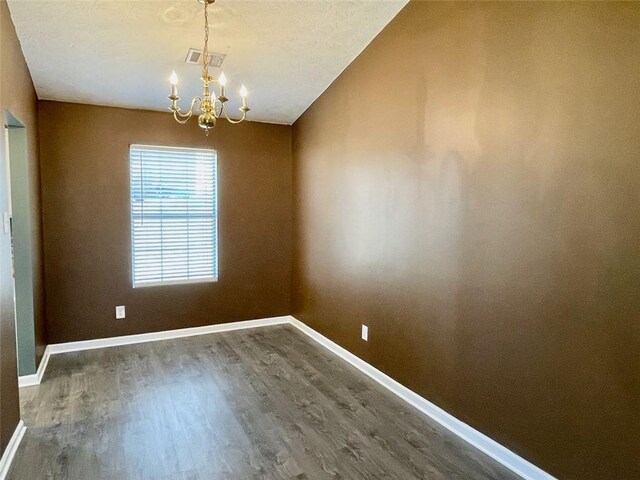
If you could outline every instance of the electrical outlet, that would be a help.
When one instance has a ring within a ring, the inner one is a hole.
[[[116,319],[124,319],[125,317],[125,306],[116,306]]]
[[[368,341],[368,326],[366,325],[362,325],[361,334],[361,336],[362,340],[367,341]]]

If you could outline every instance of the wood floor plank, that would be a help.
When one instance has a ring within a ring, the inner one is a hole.
[[[84,480],[349,479],[511,480],[518,477],[405,403],[373,381],[290,326],[275,326],[64,354],[52,356],[42,385],[21,389],[22,416],[28,428],[9,473],[9,480]]]

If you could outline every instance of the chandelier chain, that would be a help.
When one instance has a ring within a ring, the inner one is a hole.
[[[204,18],[205,22],[204,31],[205,35],[203,51],[203,75],[208,78],[208,59],[209,55],[208,52],[209,34],[208,11],[208,2],[204,1]]]

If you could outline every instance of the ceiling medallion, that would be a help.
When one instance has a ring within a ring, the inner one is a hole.
[[[242,113],[240,120],[233,120],[228,116],[225,106],[229,99],[225,95],[225,89],[227,81],[223,71],[217,81],[219,88],[219,95],[211,91],[210,84],[215,80],[209,75],[208,66],[209,55],[208,50],[209,37],[208,6],[216,0],[196,0],[204,6],[204,45],[202,59],[203,68],[201,78],[203,85],[203,92],[201,97],[193,97],[188,112],[182,112],[178,104],[179,98],[177,88],[178,78],[175,70],[170,77],[171,89],[171,94],[168,98],[172,101],[169,108],[173,113],[175,120],[181,124],[186,124],[193,115],[199,113],[197,120],[199,126],[205,130],[206,136],[214,128],[218,119],[223,117],[231,123],[236,124],[245,120],[247,114],[250,110],[246,101],[248,93],[243,84],[239,91],[242,101],[242,105],[239,109]]]

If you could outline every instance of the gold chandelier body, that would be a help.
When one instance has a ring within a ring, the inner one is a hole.
[[[250,109],[247,105],[247,91],[243,84],[240,90],[242,105],[239,109],[242,114],[239,120],[232,120],[228,115],[225,106],[229,99],[225,95],[225,89],[227,81],[223,72],[217,80],[219,87],[219,95],[212,91],[211,84],[215,81],[210,75],[208,69],[209,58],[208,47],[209,39],[208,6],[216,0],[197,0],[204,5],[204,16],[205,22],[204,31],[205,35],[203,52],[202,56],[203,68],[201,79],[203,83],[203,92],[201,97],[193,97],[188,111],[183,112],[178,105],[179,98],[177,90],[178,77],[174,71],[170,79],[171,87],[170,104],[169,108],[173,113],[175,120],[181,124],[186,124],[193,115],[199,113],[197,120],[200,127],[205,130],[206,135],[215,127],[218,119],[224,118],[231,123],[236,124],[245,120]]]

